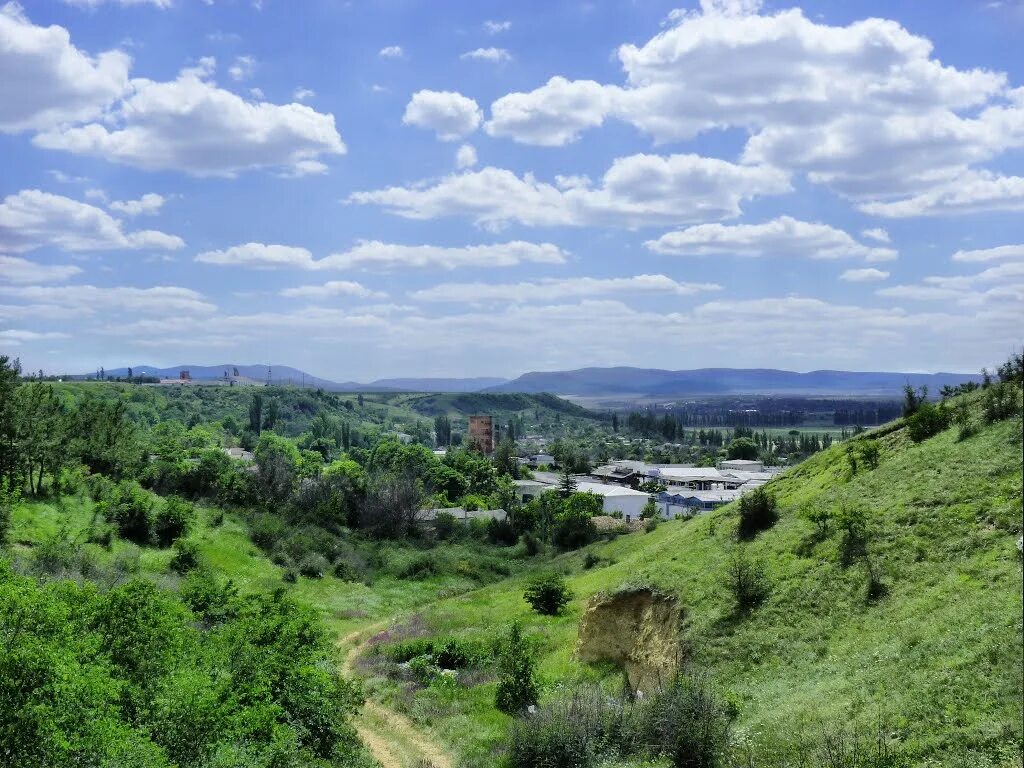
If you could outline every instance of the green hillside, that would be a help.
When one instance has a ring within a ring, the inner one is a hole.
[[[851,472],[845,444],[832,447],[769,484],[779,500],[780,520],[747,544],[736,543],[736,505],[692,520],[663,523],[654,532],[632,534],[587,549],[598,564],[585,570],[583,552],[557,559],[576,597],[562,616],[550,618],[533,614],[523,599],[523,579],[512,580],[430,605],[411,621],[436,637],[489,641],[515,618],[539,645],[543,703],[557,698],[573,680],[602,680],[611,691],[620,674],[607,666],[587,667],[572,658],[585,599],[628,583],[647,583],[681,598],[685,616],[682,641],[691,666],[710,675],[713,687],[739,712],[733,726],[734,739],[749,745],[753,765],[820,765],[822,742],[840,737],[874,744],[879,733],[891,758],[871,765],[1014,766],[1020,764],[1022,673],[1021,499],[1021,421],[1016,418],[986,426],[962,441],[955,427],[915,444],[900,423],[873,433],[881,449],[877,468]],[[494,676],[454,689],[448,684],[413,685],[385,665],[368,663],[375,693],[453,746],[469,765],[491,765],[511,720],[494,709]],[[737,614],[726,578],[731,556],[742,545],[748,559],[762,562],[770,591],[764,603],[747,614]],[[867,531],[863,548],[844,545],[840,509],[863,511]],[[806,516],[815,507],[833,512],[824,533]]]

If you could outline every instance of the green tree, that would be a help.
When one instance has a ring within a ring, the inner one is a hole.
[[[255,392],[252,396],[250,403],[248,412],[249,420],[249,431],[259,437],[262,427],[262,421],[263,399],[261,393]]]
[[[576,493],[578,486],[577,482],[567,466],[562,471],[559,483],[559,494],[565,499],[567,499]]]
[[[504,713],[513,714],[522,712],[538,701],[538,687],[535,674],[535,664],[531,650],[522,633],[522,628],[518,622],[514,622],[503,642],[499,662],[499,678],[495,698],[495,707]]]
[[[524,593],[524,599],[537,613],[550,616],[558,615],[571,600],[572,594],[563,576],[556,572],[540,573],[530,581]]]
[[[759,451],[758,447],[754,441],[747,437],[741,437],[731,441],[727,449],[727,458],[731,460],[735,459],[752,460],[758,459]]]

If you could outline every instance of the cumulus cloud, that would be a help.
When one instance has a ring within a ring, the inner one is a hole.
[[[134,200],[115,201],[110,203],[109,208],[129,216],[156,214],[160,210],[166,201],[166,198],[156,193],[146,193],[138,199]]]
[[[26,283],[61,282],[82,272],[80,268],[74,265],[45,265],[30,261],[24,258],[0,254],[0,280],[16,283]]]
[[[32,129],[45,129],[64,122],[91,119],[98,116],[128,89],[130,56],[116,49],[92,57],[74,46],[66,29],[56,25],[45,27],[33,25],[18,4],[11,2],[0,7],[0,83],[0,131],[15,132]]]
[[[884,280],[888,278],[891,273],[874,268],[861,268],[859,269],[850,269],[846,270],[841,274],[840,279],[851,282],[867,282]]]
[[[966,250],[960,250],[953,254],[952,260],[963,262],[982,262],[1005,259],[1024,259],[1024,244],[1013,244],[984,249]]]
[[[141,288],[121,286],[113,287],[99,287],[91,285],[47,286],[32,285],[15,287],[0,286],[0,295],[9,295],[25,301],[41,303],[68,309],[87,315],[105,311],[124,311],[134,313],[159,315],[167,313],[211,313],[217,308],[196,291],[180,287],[164,286]]]
[[[890,243],[891,239],[889,233],[883,228],[869,228],[863,230],[861,234],[863,238],[874,240],[878,242]]]
[[[251,78],[255,72],[258,63],[253,55],[240,55],[235,57],[234,61],[228,69],[228,72],[231,78],[236,81],[242,81]]]
[[[488,47],[484,48],[478,48],[464,53],[460,55],[460,59],[465,60],[475,60],[486,61],[494,63],[501,63],[511,60],[511,55],[506,49],[493,47]]]
[[[758,196],[780,194],[791,190],[787,174],[771,167],[738,165],[722,160],[694,155],[637,155],[616,159],[597,187],[583,177],[561,178],[559,187],[539,181],[530,174],[519,177],[511,171],[488,166],[478,171],[448,175],[432,185],[422,184],[355,193],[348,198],[351,203],[380,205],[398,215],[414,219],[427,219],[455,215],[471,217],[480,227],[499,228],[514,221],[529,226],[587,225],[635,227],[658,224],[673,224],[738,216],[741,202]]]
[[[1024,177],[999,175],[988,171],[971,171],[952,182],[940,185],[918,195],[888,202],[868,202],[859,206],[863,212],[873,215],[894,218],[973,213],[980,211],[1011,211],[1024,210]]]
[[[315,262],[311,253],[305,248],[255,242],[250,242],[220,250],[204,251],[195,256],[195,261],[226,266],[240,266],[264,269],[284,268],[315,269]]]
[[[936,275],[924,277],[919,283],[891,286],[875,291],[880,296],[921,301],[940,301],[953,302],[961,306],[989,308],[996,305],[1002,305],[1016,313],[1019,319],[1024,300],[1024,261],[1010,260],[969,275]]]
[[[360,269],[383,272],[416,268],[428,268],[450,270],[466,267],[508,267],[526,263],[553,264],[565,264],[567,253],[554,244],[513,241],[507,243],[453,247],[426,245],[408,245],[370,241],[363,241],[347,251],[336,253],[317,260],[305,248],[257,243],[249,243],[222,250],[202,252],[196,256],[196,261],[222,265],[261,268],[284,268],[308,270],[345,270]]]
[[[120,221],[101,209],[69,198],[32,189],[7,196],[0,205],[0,249],[15,252],[23,252],[49,246],[72,252],[152,248],[164,250],[175,250],[184,247],[184,241],[180,237],[153,230],[125,232]]]
[[[293,93],[293,98],[297,101],[304,102],[312,98],[316,95],[314,90],[303,87],[297,87]]]
[[[721,286],[713,283],[701,283],[679,282],[664,275],[651,275],[645,274],[626,278],[593,278],[589,277],[551,278],[533,282],[523,282],[506,284],[488,283],[447,283],[414,292],[410,296],[419,301],[460,303],[469,304],[495,301],[500,302],[548,302],[576,298],[630,294],[663,294],[687,296],[701,292],[721,290]]]
[[[345,154],[346,148],[335,127],[334,115],[320,113],[302,104],[251,103],[236,94],[218,87],[211,78],[215,62],[207,58],[196,67],[184,69],[175,81],[163,82],[139,79],[131,81],[132,90],[105,121],[57,128],[37,135],[33,142],[39,147],[96,156],[146,170],[182,170],[198,176],[232,176],[243,170],[270,167],[296,169],[323,156]]]
[[[0,331],[0,341],[7,345],[14,346],[18,346],[22,343],[28,341],[32,341],[62,339],[70,338],[69,334],[61,332],[41,332],[24,329],[6,329]]]
[[[391,45],[385,47],[380,50],[378,55],[383,58],[401,58],[405,55],[402,47],[397,45]]]
[[[665,234],[656,240],[646,241],[645,246],[650,250],[664,254],[701,256],[714,255],[730,255],[751,257],[770,256],[791,256],[816,259],[863,258],[869,261],[882,261],[898,258],[894,249],[869,246],[859,243],[846,232],[824,224],[801,221],[785,215],[761,224],[724,225],[716,223],[704,224]]]
[[[381,298],[386,297],[386,293],[372,291],[358,282],[348,281],[329,281],[321,285],[308,285],[285,289],[280,292],[282,296],[293,298],[323,299],[344,296],[359,298]]]
[[[456,153],[456,168],[461,170],[475,166],[477,163],[477,153],[475,147],[469,144],[463,144],[458,149]]]
[[[487,33],[493,35],[507,31],[512,27],[512,22],[508,20],[486,20],[483,25],[484,28]]]
[[[701,12],[674,13],[669,27],[640,46],[628,44],[617,49],[625,77],[620,84],[555,77],[533,91],[507,94],[493,102],[486,132],[527,144],[564,145],[610,118],[634,125],[660,142],[687,140],[707,131],[736,127],[751,134],[743,152],[743,161],[805,171],[813,182],[827,184],[844,195],[872,200],[922,192],[961,175],[970,165],[984,161],[1009,148],[1024,145],[1024,97],[1007,87],[1006,74],[980,69],[963,70],[944,65],[932,56],[932,43],[889,20],[873,18],[838,27],[811,21],[798,8],[760,15],[755,3],[727,7],[721,3],[704,3]]]
[[[403,117],[403,123],[433,130],[442,141],[455,141],[475,131],[482,121],[482,112],[475,101],[456,92],[421,90],[414,94],[407,105]]]

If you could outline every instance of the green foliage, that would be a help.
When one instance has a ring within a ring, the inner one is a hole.
[[[180,539],[174,542],[174,553],[170,562],[170,568],[174,571],[180,574],[185,574],[199,567],[200,561],[199,548],[197,543],[193,541]]]
[[[11,489],[8,478],[4,477],[0,477],[0,550],[9,543],[9,536],[11,524],[11,517],[14,506],[17,505],[20,499],[20,492],[17,488]]]
[[[533,653],[522,633],[522,628],[518,622],[514,622],[503,641],[499,661],[499,679],[495,696],[495,705],[498,710],[510,714],[521,712],[538,701],[538,687],[535,675],[535,663]]]
[[[561,574],[552,571],[539,574],[532,578],[524,593],[524,599],[539,614],[552,616],[559,615],[572,598],[572,594],[564,578]]]
[[[650,533],[655,531],[659,525],[660,519],[657,515],[646,518],[644,525],[644,529],[646,533]]]
[[[601,510],[601,499],[594,494],[582,493],[574,493],[563,501],[561,510],[557,513],[551,527],[551,541],[557,547],[563,550],[573,550],[587,545],[596,538],[597,532],[592,518],[595,513],[599,514]]]
[[[751,439],[747,437],[741,437],[732,440],[727,447],[727,458],[731,460],[733,459],[756,460],[759,454],[759,449],[756,443]]]
[[[105,502],[106,506],[105,514],[107,521],[115,525],[120,536],[141,545],[151,544],[153,537],[154,501],[152,494],[142,489],[136,481],[122,481],[111,492],[109,501]]]
[[[735,608],[738,613],[746,613],[760,605],[766,600],[770,593],[770,588],[764,567],[761,563],[748,557],[745,547],[741,546],[735,549],[730,557],[727,569],[727,586],[733,598]]]
[[[153,530],[157,543],[162,547],[169,546],[182,537],[188,534],[195,520],[195,511],[191,504],[178,497],[171,497],[166,499],[163,504],[156,512],[153,521]]]
[[[739,522],[737,534],[741,539],[753,538],[756,534],[773,526],[778,519],[777,503],[775,495],[763,487],[759,487],[741,496],[739,503]]]
[[[914,442],[921,442],[945,430],[949,426],[950,418],[943,404],[938,406],[928,402],[922,402],[907,420],[907,433]]]

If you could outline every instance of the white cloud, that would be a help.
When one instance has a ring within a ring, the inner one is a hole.
[[[1004,259],[1024,259],[1024,244],[998,246],[986,249],[960,250],[953,254],[952,260],[962,262],[981,262]]]
[[[42,27],[31,24],[18,3],[11,2],[0,7],[0,106],[0,131],[13,132],[31,129],[45,129],[66,121],[91,119],[99,115],[128,89],[130,57],[120,51],[109,51],[93,57],[74,47],[67,29],[56,25]]]
[[[222,250],[203,252],[196,256],[196,261],[213,264],[262,268],[284,268],[308,270],[345,270],[360,269],[383,272],[416,268],[428,268],[450,270],[466,267],[508,267],[526,263],[565,264],[567,254],[558,246],[548,243],[534,243],[515,241],[506,243],[457,247],[394,244],[377,241],[363,241],[347,251],[333,254],[316,261],[307,249],[289,246],[249,243]]]
[[[846,270],[841,274],[840,279],[851,282],[867,282],[884,280],[891,276],[889,272],[873,268],[862,268],[860,269],[850,269]]]
[[[599,188],[577,177],[573,186],[561,189],[536,180],[530,173],[520,177],[508,170],[488,166],[478,171],[448,175],[432,185],[423,184],[354,193],[348,200],[353,203],[381,205],[397,215],[415,219],[429,219],[453,215],[469,216],[479,225],[494,229],[515,222],[530,226],[586,225],[635,227],[658,224],[676,224],[738,216],[741,202],[758,196],[784,193],[791,189],[786,173],[770,167],[736,165],[723,160],[692,155],[638,155],[616,159],[603,177]]]
[[[265,93],[261,88],[257,87],[253,87],[249,89],[249,94],[259,101],[265,100]]]
[[[304,102],[312,98],[317,94],[311,89],[301,87],[297,87],[293,93],[293,98],[297,101]]]
[[[487,33],[493,35],[507,31],[512,27],[512,22],[508,20],[486,20],[483,25],[484,28]]]
[[[109,204],[109,208],[129,216],[144,215],[149,215],[158,213],[166,201],[166,198],[156,193],[146,193],[136,200],[114,201]]]
[[[397,45],[385,46],[380,50],[378,55],[383,58],[401,58],[405,55],[402,47]]]
[[[0,342],[13,346],[17,346],[24,342],[70,338],[70,335],[62,332],[39,332],[30,330],[14,329],[8,329],[4,330],[0,330]]]
[[[116,287],[99,287],[91,285],[34,286],[10,287],[0,286],[0,295],[9,295],[25,301],[38,302],[64,308],[73,309],[84,315],[91,315],[98,312],[115,311],[158,315],[172,313],[211,313],[217,308],[205,300],[201,293],[186,288],[167,286],[140,288],[120,286]]]
[[[688,296],[701,292],[721,290],[721,286],[713,283],[698,283],[678,282],[664,275],[640,275],[626,278],[593,278],[589,277],[551,278],[538,281],[506,284],[490,283],[446,283],[410,293],[411,297],[419,301],[471,304],[494,301],[503,302],[548,302],[576,298],[603,296],[618,296],[624,294],[662,294]]]
[[[1002,176],[986,171],[971,171],[952,182],[941,185],[915,196],[889,202],[870,202],[859,205],[862,211],[869,214],[891,218],[970,213],[982,211],[1011,211],[1024,210],[1024,176]]]
[[[285,289],[280,292],[282,296],[293,298],[323,299],[341,296],[361,298],[384,298],[388,294],[370,290],[358,282],[348,281],[329,281],[321,285],[309,285]]]
[[[926,276],[920,283],[899,285],[879,289],[876,293],[881,296],[922,301],[938,301],[951,302],[961,306],[988,309],[994,306],[1005,306],[1019,318],[1024,304],[1024,261],[1011,260],[970,275],[946,275]]]
[[[664,254],[704,256],[711,255],[730,255],[750,257],[771,256],[791,256],[816,259],[863,258],[869,261],[881,261],[898,258],[894,249],[866,246],[856,241],[846,232],[824,224],[800,221],[785,215],[761,224],[724,225],[716,223],[704,224],[665,234],[656,240],[646,241],[645,246],[650,250]]]
[[[0,280],[16,283],[26,283],[61,282],[81,272],[79,267],[72,265],[45,265],[30,261],[24,258],[0,254]]]
[[[446,141],[454,141],[475,131],[482,121],[482,112],[475,101],[456,92],[421,90],[414,94],[407,105],[403,117],[403,123],[435,131],[439,139]]]
[[[132,80],[132,92],[104,123],[92,123],[75,127],[64,127],[37,135],[33,141],[40,147],[96,156],[146,170],[182,170],[200,176],[230,176],[247,169],[278,167],[294,169],[304,162],[315,161],[323,155],[343,155],[347,150],[335,127],[334,115],[318,113],[309,107],[295,103],[280,105],[248,102],[236,94],[220,88],[211,80],[213,60],[203,60],[198,67],[183,70],[173,82],[156,82],[144,79]]]
[[[870,228],[862,230],[861,234],[863,238],[875,240],[875,241],[885,243],[890,243],[891,239],[889,233],[883,228]]]
[[[255,72],[258,63],[253,55],[240,55],[235,57],[234,61],[228,69],[228,72],[231,78],[236,81],[242,81],[251,78]]]
[[[315,263],[310,251],[304,248],[281,245],[251,242],[225,249],[201,252],[194,259],[198,262],[229,266],[241,266],[257,268],[284,268],[315,269]]]
[[[506,49],[493,47],[479,48],[464,53],[460,55],[460,59],[465,60],[475,60],[486,61],[494,63],[501,63],[509,61],[512,57]]]
[[[56,181],[61,183],[76,184],[88,183],[91,180],[87,177],[79,176],[74,176],[57,169],[51,169],[46,172]]]
[[[931,42],[886,19],[872,18],[841,27],[811,21],[797,8],[759,16],[755,3],[735,7],[705,3],[702,12],[674,13],[671,26],[638,47],[627,43],[617,50],[626,77],[620,85],[554,77],[534,91],[508,94],[493,102],[487,132],[527,144],[564,145],[610,118],[628,122],[661,142],[687,140],[704,132],[734,127],[751,134],[743,153],[743,161],[805,171],[813,182],[827,184],[847,196],[875,199],[918,193],[961,175],[968,167],[1024,143],[1024,96],[1007,88],[1006,74],[979,69],[960,70],[933,59]]]
[[[173,0],[62,0],[65,4],[85,8],[93,9],[105,4],[111,3],[124,6],[150,5],[160,9],[167,9],[173,7]]]
[[[463,144],[458,149],[456,153],[456,168],[460,170],[472,167],[476,165],[478,160],[476,150],[474,146],[469,144]]]
[[[414,268],[430,268],[450,270],[466,267],[508,267],[526,263],[549,264],[562,264],[566,262],[566,252],[554,244],[517,241],[503,243],[457,247],[446,247],[427,245],[405,245],[385,243],[378,241],[364,241],[345,252],[331,255],[324,260],[325,266],[336,269],[346,269],[359,268],[374,271],[386,271]]]
[[[0,204],[0,249],[15,252],[23,252],[43,247],[50,246],[69,251],[90,251],[152,248],[156,249],[173,250],[184,247],[184,241],[176,236],[157,231],[146,230],[134,232],[123,232],[121,222],[99,208],[65,197],[36,190],[24,190],[8,196]]]

